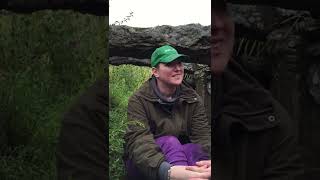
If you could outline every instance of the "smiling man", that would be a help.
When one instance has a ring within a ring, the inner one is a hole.
[[[128,127],[125,136],[125,159],[128,179],[181,179],[200,178],[208,179],[210,175],[209,171],[201,172],[187,171],[187,167],[196,165],[196,161],[208,160],[211,150],[211,130],[201,98],[194,90],[183,82],[184,72],[184,68],[181,60],[186,61],[190,57],[178,53],[172,46],[166,45],[156,49],[151,56],[152,77],[148,80],[130,97],[128,105]]]

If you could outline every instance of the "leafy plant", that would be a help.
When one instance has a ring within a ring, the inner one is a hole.
[[[123,155],[123,138],[125,130],[127,123],[127,105],[129,97],[151,76],[150,72],[150,68],[127,65],[115,66],[109,65],[109,90],[110,106],[109,113],[109,175],[110,179],[121,179],[124,175],[124,166],[122,157]]]
[[[0,130],[5,138],[1,139],[0,164],[0,180],[44,180],[55,179],[55,151],[63,113],[76,96],[93,83],[97,78],[103,74],[107,55],[105,50],[107,45],[105,17],[99,17],[67,10],[46,10],[35,12],[31,14],[17,14],[8,11],[0,15],[0,59],[1,63],[0,72],[0,117],[4,122]]]

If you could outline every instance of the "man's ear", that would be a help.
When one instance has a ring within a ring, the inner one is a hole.
[[[153,74],[156,78],[159,77],[158,70],[156,67],[152,67],[152,76]]]

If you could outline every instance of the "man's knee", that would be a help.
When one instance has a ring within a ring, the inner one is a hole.
[[[181,146],[181,144],[177,137],[173,136],[163,136],[156,139],[157,144],[161,147],[166,146],[173,146],[171,147],[177,146]]]

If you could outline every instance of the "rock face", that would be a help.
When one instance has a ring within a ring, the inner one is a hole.
[[[266,6],[279,7],[283,8],[288,9],[300,10],[309,11],[316,15],[319,15],[319,10],[317,5],[317,1],[311,0],[298,1],[286,0],[228,0],[228,2],[235,4],[248,4],[260,6]]]
[[[261,51],[260,55],[272,54],[273,55],[287,51],[289,46],[290,48],[300,45],[300,36],[313,33],[318,29],[318,21],[311,16],[310,12],[304,11],[289,10],[275,7],[267,6],[245,5],[229,4],[229,8],[236,24],[237,34],[236,34],[238,42],[245,38],[261,42],[256,43],[254,42],[250,45],[246,44],[245,48],[253,52]],[[192,62],[210,65],[210,26],[202,26],[198,24],[190,24],[179,26],[161,26],[146,28],[140,28],[125,26],[110,26],[109,39],[109,57],[122,57],[118,59],[124,62],[124,57],[130,57],[133,62],[141,63],[139,59],[149,59],[154,49],[165,44],[170,44],[177,48],[180,53],[188,54],[191,58]],[[244,49],[243,43],[236,43],[236,49],[238,53]],[[111,64],[120,64],[113,58],[112,58]],[[268,45],[262,47],[263,43]],[[265,52],[261,53],[263,48]],[[255,59],[252,55],[250,58]],[[260,50],[256,49],[260,47]],[[258,66],[253,68],[259,68]],[[251,48],[256,48],[255,50]]]
[[[263,34],[267,34],[276,29],[280,27],[278,26],[285,23],[289,24],[293,21],[297,20],[298,17],[300,21],[305,20],[301,18],[307,18],[311,17],[311,13],[308,11],[302,11],[286,9],[281,8],[277,7],[268,6],[246,5],[233,4],[229,4],[228,7],[234,20],[236,24],[251,31],[255,31]],[[306,26],[302,28],[307,28]]]
[[[130,57],[138,59],[149,59],[152,53],[156,48],[161,46],[165,44],[169,44],[175,47],[179,53],[188,54],[194,62],[205,64],[210,64],[210,26],[202,26],[199,24],[188,24],[190,25],[174,26],[160,26],[148,28],[137,28],[126,26],[110,26],[109,41],[109,56]]]

